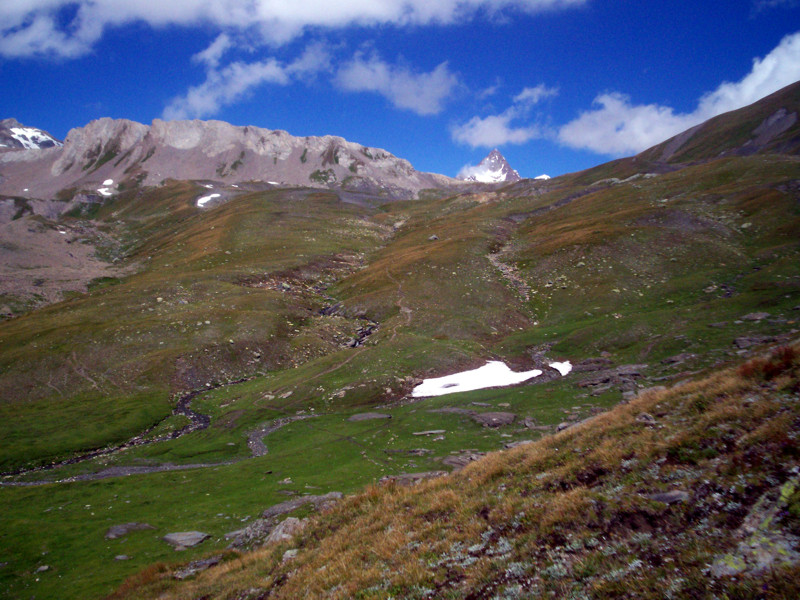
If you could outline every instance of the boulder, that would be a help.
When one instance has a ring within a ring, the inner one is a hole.
[[[174,547],[176,551],[184,550],[187,548],[195,546],[201,543],[205,540],[210,537],[209,534],[197,531],[190,531],[188,532],[178,532],[168,534],[162,538],[163,540]]]
[[[306,527],[307,523],[307,519],[298,519],[294,517],[288,517],[274,528],[265,540],[266,544],[290,541]]]
[[[510,424],[514,422],[516,415],[508,412],[487,412],[485,413],[479,413],[472,415],[472,419],[485,427],[489,427],[494,428]]]
[[[690,493],[680,490],[673,490],[666,492],[661,492],[648,495],[647,497],[652,500],[670,505],[676,503],[689,501]]]
[[[745,349],[754,346],[769,343],[775,341],[774,337],[762,335],[757,335],[755,336],[742,336],[734,339],[734,345],[741,349]]]

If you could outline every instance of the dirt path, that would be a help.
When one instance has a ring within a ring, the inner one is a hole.
[[[507,251],[506,246],[496,253],[488,254],[487,258],[494,267],[499,271],[501,275],[512,287],[518,291],[525,301],[529,301],[531,291],[529,286],[519,275],[515,266],[503,262],[502,257]]]
[[[398,281],[390,272],[387,267],[386,272],[387,277],[397,286],[397,292],[398,296],[395,304],[399,309],[400,313],[404,316],[405,322],[405,326],[410,326],[412,320],[413,310],[404,303],[404,294],[401,282]],[[397,331],[398,325],[395,325],[392,330],[392,334],[389,341],[394,341]]]

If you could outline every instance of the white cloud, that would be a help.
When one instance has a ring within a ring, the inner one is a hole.
[[[375,92],[385,97],[396,107],[409,110],[420,115],[433,115],[442,111],[444,103],[452,93],[458,84],[458,77],[450,71],[446,62],[440,64],[430,72],[417,73],[405,66],[388,64],[374,54],[367,58],[361,53],[357,53],[353,59],[340,68],[335,78],[336,83],[342,90],[358,92]]]
[[[618,92],[603,93],[593,101],[598,108],[584,112],[577,118],[562,127],[557,136],[562,143],[573,148],[586,149],[602,154],[615,155],[640,152],[714,116],[746,106],[800,79],[800,32],[784,37],[777,47],[762,59],[754,59],[751,71],[738,82],[724,82],[713,91],[701,97],[695,110],[684,114],[676,113],[673,108],[656,104],[638,105],[632,104],[629,97]]]
[[[757,13],[765,10],[784,8],[792,8],[797,7],[800,3],[798,0],[758,0],[754,2],[754,8]]]
[[[218,67],[220,60],[226,51],[233,45],[231,39],[227,34],[223,33],[218,36],[206,49],[194,55],[193,60],[204,64],[210,68],[214,68]]]
[[[291,2],[283,0],[4,0],[0,4],[0,55],[11,57],[47,55],[71,58],[88,52],[107,29],[135,22],[143,22],[156,27],[171,25],[183,26],[212,25],[226,32],[247,32],[260,34],[262,41],[275,45],[286,43],[310,28],[335,29],[349,26],[414,25],[449,24],[468,21],[479,15],[500,18],[512,12],[531,13],[568,8],[585,4],[588,0],[309,0]]]
[[[553,97],[558,94],[558,89],[540,85],[525,88],[513,98],[513,104],[500,114],[483,117],[474,116],[468,122],[451,127],[451,136],[454,141],[474,147],[495,147],[507,144],[522,144],[534,139],[543,137],[547,134],[541,127],[535,124],[527,124],[521,123],[514,126],[514,122],[526,121],[532,107],[543,99]]]
[[[531,87],[527,87],[521,92],[513,98],[515,104],[529,105],[534,105],[538,103],[543,99],[553,97],[558,94],[558,88],[550,87],[540,83],[539,85],[532,88]]]
[[[163,117],[168,120],[175,119],[200,118],[215,114],[221,107],[234,103],[244,97],[259,85],[270,83],[280,85],[286,85],[297,79],[302,79],[329,68],[330,59],[326,48],[320,44],[311,44],[300,57],[287,66],[273,58],[251,63],[235,62],[222,68],[218,67],[220,49],[224,49],[225,43],[218,38],[210,47],[195,57],[207,65],[207,78],[201,85],[191,87],[185,95],[173,99],[163,112]]]
[[[492,115],[482,118],[475,116],[465,123],[455,127],[451,130],[452,138],[457,142],[466,144],[472,147],[490,147],[501,146],[505,144],[522,144],[536,138],[542,137],[542,131],[536,126],[524,127],[512,127],[511,122],[515,117],[507,111],[499,115]]]

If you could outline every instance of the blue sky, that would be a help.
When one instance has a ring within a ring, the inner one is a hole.
[[[363,144],[380,147],[411,161],[417,169],[453,175],[497,147],[523,176],[566,173],[640,151],[714,115],[743,106],[800,79],[800,0],[665,0],[661,2],[614,0],[5,0],[0,3],[0,118],[11,117],[64,138],[69,129],[106,115],[148,123],[157,118],[201,118],[289,131],[293,135],[338,135]]]

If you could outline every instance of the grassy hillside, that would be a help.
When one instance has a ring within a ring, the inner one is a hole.
[[[87,293],[0,323],[0,564],[0,598],[99,598],[113,592],[126,577],[145,571],[125,595],[144,598],[164,587],[179,597],[241,597],[300,593],[371,597],[463,597],[514,597],[516,586],[567,597],[624,595],[623,583],[636,576],[645,590],[659,575],[675,591],[699,589],[712,552],[738,545],[736,531],[762,496],[793,480],[796,359],[788,355],[738,372],[724,371],[771,347],[797,340],[800,299],[800,167],[794,155],[758,154],[704,159],[687,167],[631,158],[548,181],[524,181],[490,190],[427,195],[413,202],[348,204],[331,192],[300,188],[248,191],[209,209],[194,204],[208,190],[191,182],[171,182],[160,188],[131,187],[91,213],[92,226],[114,241],[115,258],[133,274],[94,282]],[[357,494],[326,515],[301,540],[298,561],[280,567],[283,547],[241,557],[226,552],[226,534],[252,523],[263,510],[284,501],[334,491]],[[516,371],[540,368],[544,375],[516,386],[419,399],[410,394],[420,380],[480,366],[490,359],[503,360]],[[458,474],[411,490],[368,486],[389,475],[444,471],[514,443],[541,440],[538,444],[489,457]],[[171,565],[222,552],[227,564],[185,588],[170,583]],[[168,533],[195,530],[210,534],[201,545],[177,553],[161,538]],[[795,571],[745,576],[743,585],[781,586]],[[675,487],[689,494],[688,501],[664,506],[647,496]],[[480,412],[512,412],[513,422],[496,428],[481,426]],[[107,541],[108,528],[133,521],[151,526]],[[711,516],[716,493],[733,504],[725,519]],[[564,378],[547,364],[567,359],[576,367]],[[607,411],[656,385],[670,388]],[[52,225],[81,224],[91,216],[77,212]],[[781,512],[781,535],[794,536],[793,522]],[[727,579],[708,593],[734,589]],[[364,547],[352,541],[363,524]],[[659,552],[662,530],[671,553]],[[600,413],[590,425],[573,425]],[[641,411],[655,420],[635,421]]]
[[[541,441],[487,457],[454,474],[410,487],[379,485],[349,497],[317,517],[293,540],[240,556],[230,555],[223,563],[188,582],[177,583],[169,566],[158,565],[129,580],[111,599],[154,597],[172,600],[195,598],[533,598],[796,598],[799,588],[800,484],[800,450],[796,439],[800,416],[800,347],[787,347],[702,380],[644,394],[633,401]],[[292,548],[298,552],[290,560],[285,553]]]

